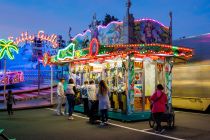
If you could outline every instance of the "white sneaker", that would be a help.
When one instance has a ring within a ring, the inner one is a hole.
[[[107,125],[111,122],[107,121],[103,123],[105,124],[106,125]]]
[[[102,121],[100,124],[100,126],[104,126],[105,125]]]
[[[69,120],[73,120],[75,119],[71,116],[67,119]]]
[[[70,114],[68,113],[64,113],[65,116],[66,114],[66,116]]]
[[[57,116],[61,116],[61,113],[56,113]]]

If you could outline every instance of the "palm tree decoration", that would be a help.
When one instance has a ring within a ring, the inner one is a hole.
[[[0,40],[0,59],[4,58],[5,54],[7,54],[8,58],[12,60],[14,59],[14,55],[13,54],[12,55],[13,51],[17,53],[18,53],[19,50],[16,44],[14,44],[14,42],[10,40],[6,41],[7,40]]]
[[[14,57],[13,52],[14,52],[18,53],[19,51],[19,50],[16,44],[14,44],[14,42],[10,40],[5,40],[1,39],[0,42],[0,60],[4,58],[4,74],[6,77],[6,59],[5,55],[7,55],[8,58],[12,60],[14,59]],[[5,99],[6,92],[6,82],[4,77],[4,101],[6,98]]]

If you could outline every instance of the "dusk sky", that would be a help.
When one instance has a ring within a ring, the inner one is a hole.
[[[95,11],[99,20],[103,19],[104,15],[107,13],[115,16],[120,20],[122,20],[125,14],[125,0],[0,0],[0,10],[1,8],[0,17],[0,38],[6,38],[9,36],[13,36],[15,37],[24,31],[28,31],[31,34],[36,33],[40,30],[44,30],[48,34],[54,33],[63,35],[66,40],[68,37],[68,29],[70,25],[72,28],[72,36],[82,32],[83,30],[87,29],[91,21],[91,19]],[[173,13],[173,38],[175,39],[179,38],[183,36],[191,36],[198,35],[210,32],[210,0],[132,0],[132,4],[131,11],[136,19],[147,17],[157,20],[165,25],[169,26],[169,13],[170,9]]]

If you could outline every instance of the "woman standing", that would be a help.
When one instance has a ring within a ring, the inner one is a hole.
[[[67,86],[66,95],[68,102],[68,106],[69,104],[68,109],[69,116],[68,120],[73,120],[74,119],[72,115],[73,113],[75,102],[76,88],[74,84],[74,83],[73,79],[69,79],[68,85]]]
[[[104,80],[101,80],[99,84],[99,88],[97,96],[98,96],[99,102],[99,108],[101,115],[101,121],[100,125],[102,125],[102,126],[106,124],[108,120],[108,110],[110,107],[109,95],[109,91],[107,86]]]
[[[164,131],[164,129],[162,129],[161,124],[161,118],[166,109],[166,106],[165,106],[167,103],[167,97],[165,93],[163,91],[164,88],[163,87],[160,83],[159,85],[158,83],[157,88],[156,90],[151,97],[152,105],[152,113],[155,121],[157,125],[156,130],[155,132],[158,133],[163,133]]]

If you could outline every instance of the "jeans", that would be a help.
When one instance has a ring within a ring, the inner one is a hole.
[[[12,104],[7,104],[7,107],[8,115],[13,115],[13,113]]]
[[[68,102],[68,106],[69,104],[68,108],[69,116],[72,116],[74,110],[75,100],[75,96],[72,94],[66,94],[66,95]]]
[[[153,116],[155,121],[157,125],[157,126],[155,130],[157,131],[161,131],[162,130],[161,123],[161,118],[163,114],[162,112],[157,112],[159,113],[153,113]]]
[[[84,112],[84,114],[89,115],[89,109],[88,98],[83,98]]]
[[[100,109],[101,117],[101,121],[103,122],[107,122],[108,120],[108,109],[102,109],[101,111]]]
[[[67,113],[69,109],[69,106],[67,96],[65,99],[65,105],[64,114],[68,114]]]
[[[61,110],[64,98],[63,100],[63,97],[59,96],[57,96],[57,109],[56,110],[58,111],[56,111],[58,115],[61,115],[62,114]]]

